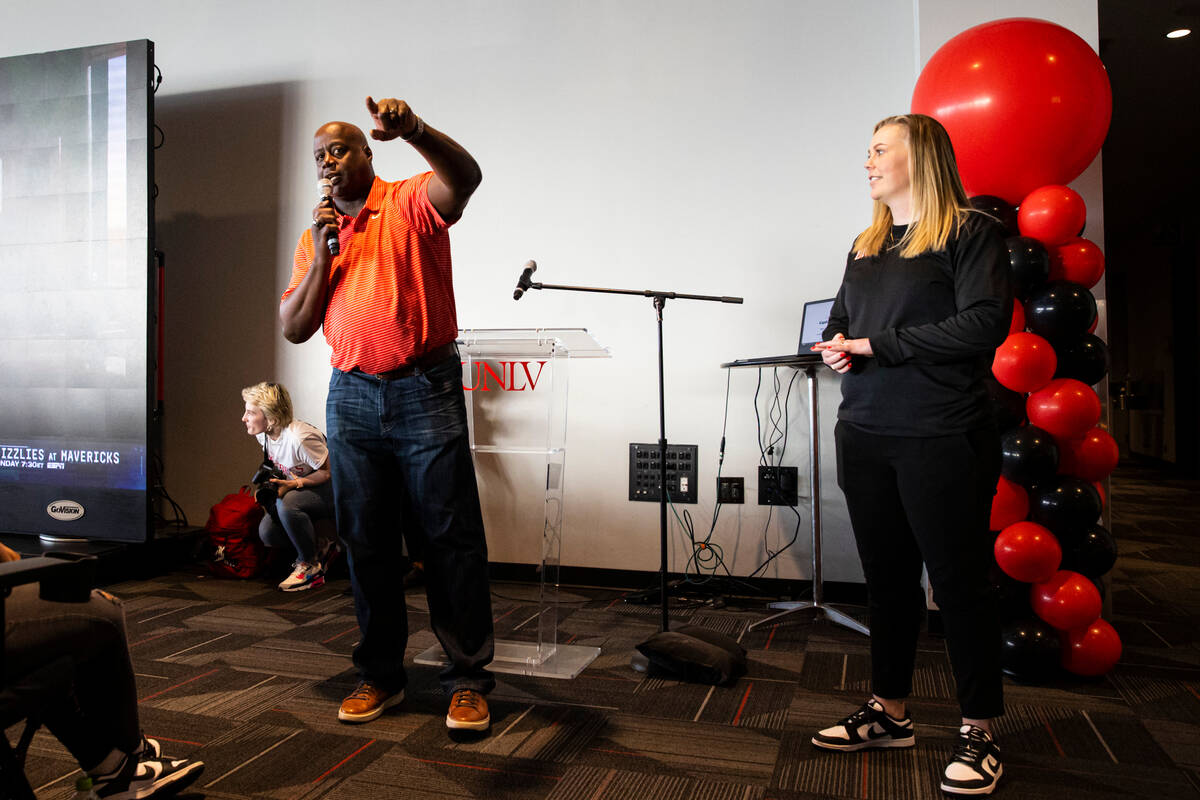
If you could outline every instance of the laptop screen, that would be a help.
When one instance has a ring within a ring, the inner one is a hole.
[[[806,302],[803,307],[801,333],[798,349],[798,353],[803,354],[810,351],[811,346],[822,341],[822,333],[827,326],[834,299],[821,300]]]

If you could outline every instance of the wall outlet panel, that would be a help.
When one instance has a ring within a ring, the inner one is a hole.
[[[660,480],[659,445],[655,443],[629,443],[629,501],[660,502]],[[697,504],[698,476],[698,447],[694,445],[680,445],[668,444],[666,453],[667,481],[671,503]]]
[[[717,498],[719,503],[728,504],[744,504],[745,500],[744,489],[744,477],[718,477]]]
[[[758,505],[796,506],[799,502],[798,491],[798,467],[788,467],[758,466]]]

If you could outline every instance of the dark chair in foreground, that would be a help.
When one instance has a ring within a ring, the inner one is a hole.
[[[35,796],[24,774],[24,763],[28,747],[40,723],[37,716],[38,709],[50,700],[60,697],[69,689],[72,679],[72,666],[70,657],[62,657],[4,681],[0,694],[0,733],[23,721],[25,725],[16,747],[11,746],[6,735],[0,735],[0,797],[16,800],[34,800]],[[63,553],[52,554],[0,564],[0,632],[5,629],[4,603],[15,586],[38,582],[40,598],[48,601],[85,603],[90,597],[95,575],[96,557]],[[5,676],[5,648],[3,636],[0,634],[0,677]]]

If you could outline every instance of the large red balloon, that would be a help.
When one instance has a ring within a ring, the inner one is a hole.
[[[1058,630],[1071,631],[1083,628],[1097,620],[1101,612],[1102,603],[1099,591],[1089,578],[1074,571],[1058,570],[1047,580],[1033,584],[1030,591],[1031,606],[1038,617]]]
[[[1028,494],[1025,488],[1019,484],[1001,475],[998,481],[991,508],[989,529],[993,531],[1001,531],[1013,524],[1025,519],[1028,515],[1030,506]]]
[[[1031,424],[1048,432],[1059,442],[1081,437],[1100,420],[1101,407],[1098,395],[1086,384],[1073,378],[1059,378],[1050,381],[1028,397],[1026,405],[1027,414]]]
[[[1095,244],[1088,239],[1073,237],[1058,245],[1049,247],[1050,264],[1049,281],[1071,281],[1090,289],[1096,285],[1103,273],[1105,264],[1103,251]]]
[[[1093,161],[1104,140],[1112,113],[1111,90],[1104,66],[1090,46],[1073,32],[1056,24],[1039,19],[1011,18],[981,24],[956,35],[935,52],[919,76],[912,98],[912,111],[929,115],[941,121],[952,139],[960,172],[969,195],[995,195],[1017,206],[1032,190],[1047,184],[1069,184]]]
[[[1025,393],[1039,389],[1051,381],[1057,366],[1057,356],[1047,340],[1033,333],[1019,332],[1008,336],[995,353],[992,370],[998,382],[1006,388],[1016,392]]]
[[[1077,235],[1086,222],[1086,206],[1081,196],[1069,187],[1061,185],[1047,185],[1034,190],[1021,202],[1018,219],[1020,235],[1036,239],[1048,248],[1063,243]]]
[[[1061,659],[1062,666],[1068,671],[1081,676],[1098,676],[1106,673],[1120,658],[1122,651],[1121,638],[1108,622],[1102,619],[1098,619],[1084,629],[1066,632],[1062,642]]]
[[[1083,437],[1076,439],[1058,440],[1059,456],[1058,472],[1092,482],[1097,482],[1110,475],[1119,461],[1119,448],[1112,436],[1102,428],[1094,427],[1086,432]]]
[[[994,543],[994,553],[997,564],[1006,574],[1018,581],[1033,583],[1049,580],[1057,571],[1062,559],[1062,549],[1057,539],[1050,530],[1034,522],[1023,521],[1014,523],[1000,532]]]

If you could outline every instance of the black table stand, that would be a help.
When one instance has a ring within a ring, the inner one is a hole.
[[[821,506],[820,501],[819,421],[817,379],[816,372],[821,364],[813,363],[813,357],[798,355],[794,361],[781,360],[774,366],[789,366],[803,371],[807,377],[809,412],[809,464],[813,599],[809,601],[787,601],[768,604],[770,608],[783,611],[747,626],[749,630],[771,623],[797,612],[811,610],[837,624],[868,636],[869,629],[848,615],[825,603],[823,599]],[[721,365],[726,368],[755,367],[762,368],[759,364],[731,362]]]
[[[664,355],[663,332],[663,310],[668,299],[684,299],[739,304],[743,303],[743,297],[710,296],[648,290],[636,290],[557,285],[531,281],[530,276],[536,267],[531,261],[532,268],[528,267],[519,279],[514,299],[518,299],[527,289],[559,290],[643,296],[652,298],[656,316],[658,340],[658,384],[660,435],[659,442],[660,496],[659,500],[661,621],[662,631],[669,631],[668,604],[668,560],[666,460],[667,441],[665,423]]]

